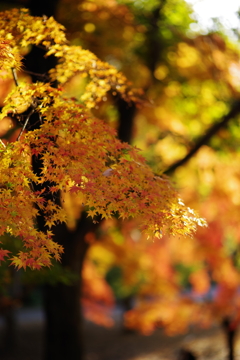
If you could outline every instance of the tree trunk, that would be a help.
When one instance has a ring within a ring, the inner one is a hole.
[[[84,258],[88,247],[84,239],[86,233],[97,227],[83,214],[75,231],[69,231],[65,224],[56,225],[52,230],[54,235],[54,240],[64,247],[64,253],[61,261],[62,267],[72,272],[75,276],[75,280],[70,286],[60,282],[55,285],[45,285],[44,290],[44,306],[46,323],[45,332],[45,345],[44,360],[80,360],[83,352],[83,347],[81,335],[81,289],[82,279],[81,274]],[[25,64],[26,69],[37,74],[47,74],[50,68],[56,66],[56,59],[53,57],[43,58],[44,50],[34,47],[27,57]],[[29,7],[32,15],[39,16],[45,15],[50,16],[55,14],[58,1],[34,0],[29,1]],[[35,172],[40,175],[41,159],[33,158],[33,165]],[[44,231],[44,225],[43,216],[39,215],[38,220],[39,228]],[[38,80],[44,81],[33,75],[33,83]],[[33,124],[37,121],[32,117]]]
[[[222,326],[224,331],[226,335],[227,344],[228,352],[228,360],[234,360],[234,343],[236,332],[236,328],[232,328],[231,325],[231,321],[227,318],[225,318],[222,323]]]
[[[88,246],[84,239],[86,233],[92,230],[96,227],[84,214],[78,224],[77,228],[74,232],[70,232],[65,225],[59,226],[55,229],[55,237],[57,242],[64,246],[64,253],[62,259],[62,266],[74,273],[75,277],[73,284],[69,285],[59,283],[55,286],[49,285],[45,286],[45,291],[44,306],[46,318],[46,337],[45,360],[78,360],[82,358],[83,348],[81,332],[82,326],[81,303],[80,304],[82,279],[81,274],[84,259]]]
[[[136,111],[136,107],[134,103],[128,103],[122,99],[120,98],[116,101],[116,105],[118,109],[119,117],[118,136],[121,141],[129,143],[131,142],[133,133],[134,118]]]

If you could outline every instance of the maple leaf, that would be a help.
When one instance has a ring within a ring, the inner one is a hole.
[[[0,249],[0,261],[4,261],[5,259],[3,258],[10,255],[7,255],[11,252],[10,251],[2,249]]]

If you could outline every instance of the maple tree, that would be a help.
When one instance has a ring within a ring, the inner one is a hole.
[[[49,84],[39,82],[32,84],[16,83],[16,87],[6,98],[1,114],[2,120],[9,115],[24,123],[16,142],[5,145],[2,141],[1,162],[1,207],[3,212],[1,234],[6,232],[23,239],[25,247],[30,250],[13,259],[13,264],[18,267],[30,266],[34,269],[50,263],[51,253],[57,260],[62,250],[57,244],[51,241],[51,228],[55,223],[66,221],[67,216],[63,208],[54,198],[54,194],[60,191],[74,192],[81,198],[82,204],[88,208],[88,214],[92,217],[99,215],[103,218],[110,218],[117,211],[119,218],[142,216],[142,228],[146,233],[160,238],[162,230],[165,226],[170,233],[183,235],[192,234],[197,224],[204,225],[204,221],[195,216],[193,210],[185,207],[178,197],[166,178],[153,174],[136,149],[116,139],[115,132],[101,121],[93,118],[88,110],[101,100],[110,89],[116,90],[128,101],[135,101],[133,91],[127,90],[126,79],[111,66],[102,62],[89,52],[78,47],[67,47],[62,27],[51,18],[32,18],[25,9],[2,12],[1,19],[1,36],[10,43],[3,43],[3,70],[13,71],[22,64],[13,54],[32,43],[37,45],[41,44],[46,47],[46,57],[53,54],[61,59],[56,67],[50,70],[50,77],[52,81],[56,80],[60,83],[65,83],[77,72],[81,72],[84,78],[88,74],[91,80],[86,87],[80,103],[75,99],[64,98],[61,88],[55,89]],[[34,226],[34,218],[38,216],[40,210],[44,214],[46,233],[37,230]],[[24,133],[33,113],[38,113],[40,125]],[[41,161],[40,174],[36,174],[32,168],[30,159],[33,155]],[[25,119],[19,115],[23,108],[30,109]],[[39,191],[33,188],[41,184],[43,188]],[[2,258],[6,253],[2,250]]]
[[[1,140],[1,236],[7,233],[21,239],[24,247],[17,255],[11,258],[12,264],[19,268],[39,269],[43,266],[50,266],[52,258],[59,259],[65,248],[66,254],[61,256],[68,256],[68,252],[66,234],[77,241],[81,233],[81,239],[90,229],[98,226],[99,217],[108,218],[117,215],[118,218],[137,217],[142,219],[140,225],[144,233],[151,237],[161,238],[163,232],[178,235],[193,235],[197,225],[205,225],[205,221],[194,214],[193,210],[183,204],[166,176],[155,174],[146,164],[138,149],[116,139],[116,131],[94,116],[91,111],[100,101],[105,100],[109,91],[120,96],[130,107],[132,102],[141,103],[141,94],[131,88],[125,77],[112,66],[100,60],[92,53],[77,46],[69,46],[65,37],[64,28],[51,17],[34,17],[25,9],[14,9],[0,13],[1,59],[2,77],[7,78],[12,77],[15,85],[12,90],[6,97],[1,114],[2,121],[9,121],[13,127],[18,128],[18,133],[14,142]],[[64,351],[56,349],[55,343],[48,344],[51,348],[48,353],[49,358],[53,359],[56,353],[73,359],[80,354],[77,337],[79,333],[78,325],[79,317],[75,315],[76,328],[73,329],[72,316],[68,313],[67,317],[71,319],[65,327],[62,322],[58,330],[62,332]],[[60,61],[46,74],[37,74],[28,69],[24,61],[30,45],[40,47],[45,57],[55,56]],[[76,231],[71,233],[63,223],[68,223],[68,212],[65,205],[66,199],[69,194],[78,199],[80,212],[86,209],[88,215],[95,219],[93,223],[86,220],[86,216],[83,212]],[[86,83],[80,98],[71,98],[66,95],[61,87],[55,88],[54,84],[64,84],[76,74],[80,74]],[[80,272],[86,248],[80,255],[75,246],[76,258],[71,265],[74,270]],[[74,306],[70,305],[73,315],[78,307],[80,282],[73,290]],[[50,80],[33,82],[24,80],[20,75],[28,73],[38,78]],[[10,254],[7,249],[1,249],[1,261]],[[71,298],[71,289],[67,289],[65,300]],[[83,221],[88,224],[86,228],[82,227]]]

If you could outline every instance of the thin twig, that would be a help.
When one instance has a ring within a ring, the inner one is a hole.
[[[16,86],[18,87],[19,85],[17,76],[16,69],[14,68],[10,69],[12,70],[13,78]]]
[[[6,148],[6,146],[0,138],[0,142],[3,147]]]
[[[168,175],[175,171],[178,167],[183,165],[195,155],[195,154],[202,146],[207,144],[216,133],[223,127],[233,118],[240,113],[240,101],[236,101],[233,105],[231,109],[228,114],[223,117],[221,121],[213,124],[206,133],[206,134],[201,137],[196,143],[195,145],[186,156],[169,167],[164,173]]]
[[[35,111],[35,107],[32,107],[32,108],[26,119],[22,128],[17,138],[17,141],[19,141],[26,127],[31,116],[34,112]]]
[[[47,80],[49,77],[46,73],[44,74],[37,73],[27,70],[23,70],[24,73],[31,75],[33,75],[40,78]]]

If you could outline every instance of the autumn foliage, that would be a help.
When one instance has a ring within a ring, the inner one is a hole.
[[[11,118],[20,128],[17,140],[10,143],[1,141],[1,163],[0,167],[1,177],[0,200],[1,220],[0,235],[7,233],[21,238],[25,249],[12,258],[12,264],[19,268],[29,266],[34,269],[50,265],[52,256],[59,261],[63,248],[51,239],[51,229],[56,223],[68,221],[65,208],[57,200],[57,193],[74,193],[91,217],[111,218],[116,215],[120,218],[141,217],[140,227],[148,236],[161,238],[163,232],[176,235],[192,235],[197,225],[205,225],[204,221],[197,217],[192,210],[184,205],[166,177],[155,174],[146,164],[138,149],[119,141],[114,130],[108,125],[93,116],[90,110],[111,91],[120,95],[131,105],[132,101],[140,102],[138,92],[131,89],[125,77],[112,66],[99,60],[94,54],[77,46],[69,46],[65,37],[64,27],[51,18],[30,16],[26,9],[14,9],[0,14],[1,53],[0,58],[2,73],[5,77],[14,77],[16,87],[7,95],[1,114],[1,119]],[[57,66],[49,71],[50,82],[27,83],[16,78],[16,70],[25,71],[22,58],[30,45],[40,46],[45,49],[45,56],[54,55],[58,60]],[[64,97],[63,89],[53,87],[53,81],[63,84],[72,78],[77,72],[86,80],[85,89],[80,99]],[[41,215],[45,218],[45,231],[38,230],[35,218]],[[41,160],[41,170],[38,174],[32,166],[31,159]],[[1,249],[1,258],[7,255],[7,250]]]

